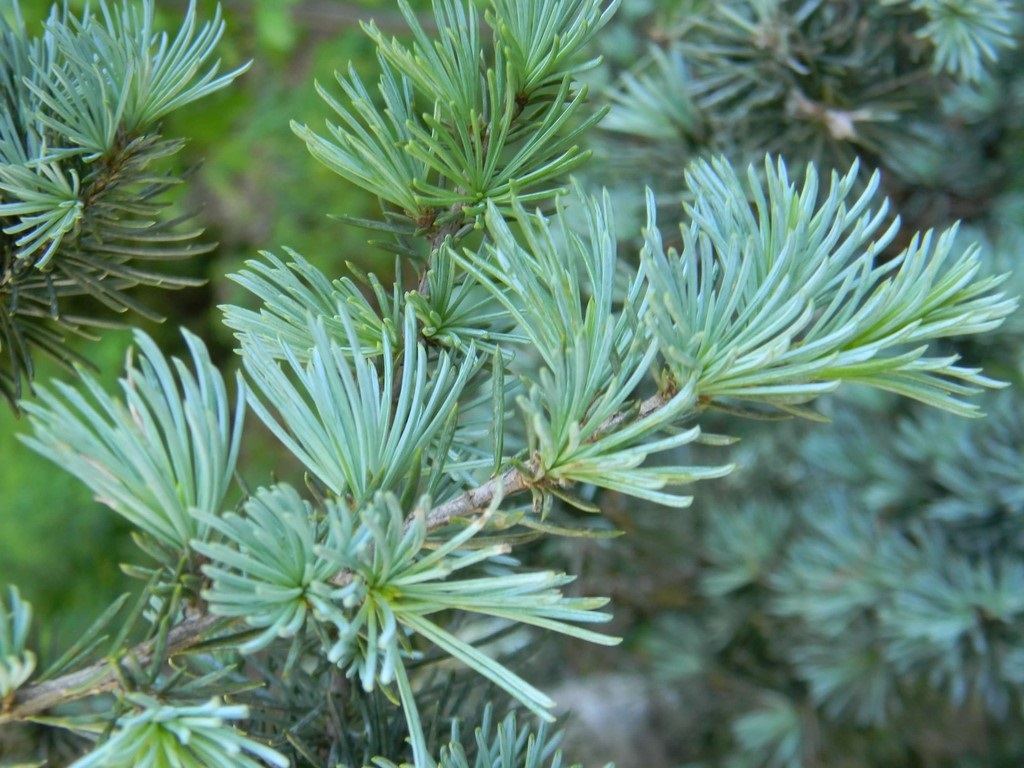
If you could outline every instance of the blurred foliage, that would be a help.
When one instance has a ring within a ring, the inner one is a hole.
[[[983,398],[984,421],[953,419],[895,399],[852,390],[816,404],[829,426],[797,420],[765,427],[721,413],[705,421],[706,430],[740,435],[737,472],[704,487],[685,516],[610,502],[610,515],[628,536],[561,552],[589,581],[583,589],[612,584],[616,618],[634,653],[626,667],[645,680],[666,751],[687,768],[810,768],[814,766],[1019,766],[1023,698],[1018,664],[1024,632],[1024,604],[1019,600],[1024,469],[1022,312],[1018,309],[1001,329],[974,340],[952,339],[942,348],[1012,384],[1009,390]],[[1024,53],[1020,42],[1024,8],[1020,2],[836,3],[790,0],[650,0],[627,4],[598,42],[613,66],[596,72],[613,106],[593,144],[599,160],[587,168],[589,177],[611,187],[620,221],[643,223],[634,188],[647,184],[657,192],[660,220],[679,218],[679,202],[702,210],[703,200],[689,198],[682,172],[694,158],[720,153],[743,163],[777,150],[789,161],[845,171],[849,157],[859,156],[864,171],[878,169],[896,214],[913,230],[961,222],[956,247],[978,242],[983,273],[1011,275],[1003,286],[1011,297],[1024,294]],[[975,28],[984,53],[958,64],[946,57],[938,17],[960,8],[966,24],[984,16],[992,25]],[[600,669],[607,656],[581,647],[569,655],[580,670]],[[600,743],[600,731],[581,736],[579,743]]]

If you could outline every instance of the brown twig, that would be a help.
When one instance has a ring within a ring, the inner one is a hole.
[[[469,516],[488,508],[499,493],[504,496],[522,492],[530,486],[530,481],[522,471],[514,467],[506,470],[502,475],[492,478],[482,485],[465,492],[459,496],[433,508],[426,516],[426,526],[428,531],[435,530],[448,524],[453,518]]]
[[[0,724],[25,720],[53,707],[90,696],[110,692],[117,689],[121,683],[115,666],[130,658],[138,667],[151,663],[156,645],[156,640],[148,640],[136,646],[124,654],[121,659],[101,661],[75,672],[16,691],[11,703],[0,710]],[[166,657],[170,658],[197,644],[223,618],[207,613],[202,613],[186,619],[168,631],[166,646]]]
[[[642,420],[658,410],[666,404],[670,398],[660,394],[656,394],[641,402],[638,409],[634,412],[630,410],[622,411],[608,418],[589,439],[589,443],[595,441],[607,434],[614,431],[633,416],[634,421]]]

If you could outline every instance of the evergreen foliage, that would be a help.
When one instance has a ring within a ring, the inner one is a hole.
[[[182,141],[161,136],[160,121],[173,111],[228,85],[242,70],[218,74],[219,64],[208,64],[225,27],[219,15],[200,25],[193,2],[174,36],[155,30],[153,2],[99,2],[96,12],[77,17],[67,7],[54,5],[41,36],[30,34],[15,2],[13,24],[0,16],[0,222],[0,352],[5,353],[0,374],[0,391],[13,405],[34,375],[33,351],[41,351],[70,366],[73,359],[62,334],[105,322],[97,307],[84,307],[73,298],[83,295],[116,312],[131,310],[151,315],[128,291],[136,285],[183,287],[195,282],[154,268],[153,262],[190,257],[207,249],[192,242],[202,231],[166,214],[168,192],[182,179],[160,167],[182,147]]]
[[[409,42],[363,27],[379,51],[376,92],[351,69],[319,92],[339,124],[292,127],[317,161],[381,198],[381,219],[357,222],[386,235],[399,267],[392,287],[370,273],[330,279],[305,255],[265,253],[234,277],[258,306],[223,308],[243,366],[231,392],[200,339],[185,334],[192,364],[168,358],[140,331],[118,394],[106,393],[86,371],[76,385],[48,384],[22,406],[30,418],[25,443],[75,474],[132,527],[146,564],[124,566],[147,583],[133,606],[122,597],[58,659],[32,644],[29,607],[12,587],[0,607],[0,727],[31,723],[66,732],[80,765],[561,766],[563,759],[547,726],[555,701],[528,680],[516,657],[543,632],[608,646],[620,639],[588,627],[609,620],[606,598],[574,592],[575,575],[529,564],[528,541],[559,536],[599,539],[613,533],[601,518],[579,518],[619,495],[642,507],[691,505],[690,483],[712,479],[746,493],[727,507],[674,511],[694,535],[671,543],[676,557],[693,559],[699,605],[664,615],[648,643],[665,679],[726,691],[679,760],[779,766],[821,765],[839,748],[851,766],[938,761],[922,723],[934,709],[999,725],[1020,720],[1023,675],[1017,413],[1008,394],[992,401],[995,419],[978,421],[978,399],[1005,385],[960,360],[984,343],[954,347],[950,337],[992,335],[1017,307],[986,248],[967,244],[954,224],[902,237],[870,164],[911,183],[885,137],[923,126],[940,90],[983,87],[1013,40],[1002,29],[1020,10],[1006,2],[696,2],[675,10],[664,49],[621,80],[599,149],[626,138],[637,157],[689,151],[684,173],[628,189],[646,221],[625,234],[612,195],[566,179],[581,170],[606,108],[591,106],[585,83],[600,62],[586,55],[619,6],[594,0],[492,0],[483,16],[469,0],[433,0],[435,33],[403,2]],[[153,34],[149,2],[82,21],[54,10],[44,45],[17,27],[5,39],[37,57],[68,40],[53,92],[32,84],[14,114],[41,126],[36,155],[3,177],[37,185],[1,204],[12,262],[36,269],[90,260],[87,234],[116,220],[112,253],[139,259],[176,230],[117,200],[80,198],[114,145],[121,157],[167,111],[228,83],[203,65],[220,33],[219,20],[198,31],[191,5],[177,37]],[[305,489],[274,480],[227,501],[249,409],[306,471]],[[117,297],[138,275],[123,263],[104,278],[102,296]],[[774,425],[727,420],[721,415],[808,417]],[[862,384],[859,411],[833,394]],[[986,468],[981,480],[963,471],[965,454]],[[1020,747],[1011,732],[991,752],[1000,756]],[[65,136],[67,147],[50,156],[47,131]],[[905,103],[907,80],[930,85]],[[794,502],[813,477],[821,490]]]

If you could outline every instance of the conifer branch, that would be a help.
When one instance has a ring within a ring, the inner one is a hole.
[[[200,340],[185,334],[193,364],[168,358],[142,333],[117,396],[84,373],[79,388],[53,384],[26,407],[33,433],[23,441],[78,476],[108,508],[131,523],[154,568],[124,567],[150,580],[125,631],[97,662],[98,638],[125,600],[116,601],[62,657],[37,678],[30,607],[12,587],[0,605],[0,723],[61,724],[101,736],[75,766],[158,764],[238,768],[305,762],[393,766],[392,759],[441,768],[556,766],[562,758],[507,718],[496,730],[486,707],[474,740],[441,745],[429,719],[463,715],[437,702],[422,665],[447,657],[546,721],[555,702],[454,617],[557,633],[606,646],[619,640],[587,626],[609,620],[604,598],[567,595],[573,576],[510,559],[520,533],[563,535],[555,500],[597,514],[613,494],[672,508],[692,503],[679,489],[734,467],[682,465],[689,443],[727,444],[732,438],[700,434],[708,407],[816,417],[839,409],[824,395],[855,382],[960,416],[979,415],[974,395],[1002,384],[960,364],[958,336],[992,332],[1017,308],[1005,282],[954,229],[917,235],[895,250],[896,224],[849,156],[855,144],[882,158],[894,122],[918,113],[932,96],[905,93],[908,83],[982,82],[1012,40],[989,22],[1009,19],[1009,0],[984,0],[962,15],[946,0],[843,5],[729,0],[669,28],[687,40],[652,57],[653,71],[626,78],[608,127],[645,145],[672,142],[708,156],[678,162],[680,238],[663,242],[664,199],[650,191],[638,259],[624,259],[614,221],[626,184],[595,196],[580,183],[562,196],[566,177],[588,154],[580,139],[604,113],[585,106],[583,49],[620,4],[615,0],[491,0],[487,12],[467,0],[434,0],[431,21],[400,0],[397,8],[412,34],[402,41],[367,23],[381,73],[374,92],[352,68],[321,94],[338,118],[324,136],[293,126],[314,157],[383,201],[383,221],[359,223],[396,236],[397,249],[423,270],[417,291],[372,276],[333,279],[297,253],[251,262],[235,280],[261,301],[258,310],[227,308],[243,362],[235,402]],[[700,517],[693,554],[701,613],[669,626],[671,649],[651,659],[711,679],[720,659],[777,665],[724,720],[744,760],[794,765],[819,756],[803,729],[876,726],[902,707],[905,691],[975,703],[1002,719],[1020,694],[1024,570],[1007,522],[1019,499],[1019,428],[960,457],[924,458],[963,499],[936,501],[910,523],[891,512],[907,488],[936,487],[887,465],[858,478],[852,457],[806,433],[774,443],[766,476],[749,484],[760,505]],[[107,246],[119,270],[101,294],[119,307],[135,269],[115,257],[158,258],[168,229],[131,240],[132,230],[165,184],[140,171],[174,147],[141,126],[233,79],[201,64],[220,36],[220,19],[198,30],[191,2],[178,38],[153,35],[151,2],[136,16],[126,1],[89,24],[55,11],[47,29],[55,45],[28,52],[23,29],[0,29],[0,43],[29,64],[0,81],[15,120],[0,119],[0,150],[18,155],[0,166],[4,290],[21,271],[37,279],[34,312],[54,305],[62,284],[36,266],[85,270],[74,249]],[[248,408],[308,472],[308,494],[279,482],[245,492],[240,506],[226,508]],[[912,425],[885,442],[908,461],[970,443],[947,423],[939,429]],[[828,476],[833,487],[806,510],[761,505],[777,487]],[[836,430],[869,461],[885,461],[858,441],[867,418]],[[68,720],[60,706],[88,697],[113,706]],[[779,471],[798,450],[811,453],[812,473]],[[262,679],[250,708],[222,697]],[[124,636],[142,615],[149,639],[128,648]],[[866,489],[857,503],[879,506],[861,515],[843,484]],[[0,310],[0,342],[20,341]],[[74,53],[57,68],[46,56],[63,45]],[[1021,410],[1009,403],[997,424],[1013,426]],[[1003,462],[991,478],[976,482],[973,469]],[[64,135],[59,149],[22,138]],[[23,129],[24,96],[40,123]],[[152,192],[132,201],[133,178]],[[351,679],[343,698],[329,681]]]
[[[533,487],[540,487],[530,475],[530,469],[537,471],[536,460],[527,463],[526,470],[515,467],[507,468],[500,476],[492,478],[480,486],[473,488],[446,502],[431,509],[426,516],[426,528],[431,531],[444,527],[456,518],[470,516],[484,511],[497,500],[520,493]],[[637,409],[628,409],[614,415],[604,422],[591,439],[595,440],[616,430],[628,422],[638,422],[655,413],[669,402],[664,395],[656,394],[642,401]]]
[[[482,485],[464,492],[458,496],[430,510],[426,517],[427,530],[435,530],[448,524],[455,518],[466,517],[486,510],[496,499],[522,492],[531,486],[530,480],[522,470],[513,467],[504,471],[500,476],[490,479]]]
[[[88,697],[120,690],[122,677],[116,669],[128,662],[134,667],[145,667],[155,660],[154,654],[158,647],[164,647],[163,655],[166,660],[185,652],[207,637],[209,633],[226,620],[208,612],[196,612],[169,630],[164,644],[155,638],[143,642],[122,653],[118,658],[104,660],[62,676],[17,690],[8,702],[3,702],[0,708],[0,725],[27,720],[55,707]]]
[[[159,645],[165,646],[164,658],[168,661],[205,640],[211,631],[220,625],[237,623],[211,612],[205,606],[193,609],[192,614],[170,629],[164,644],[155,639],[142,642],[122,654],[119,659],[108,659],[54,679],[17,690],[0,711],[0,724],[27,720],[45,711],[83,698],[118,691],[122,678],[113,668],[129,660],[134,667],[143,667],[154,662],[154,652]],[[496,501],[522,492],[536,485],[529,476],[531,462],[524,469],[509,467],[500,475],[429,510],[424,517],[426,531],[432,531],[445,527],[457,518],[470,518],[486,510]],[[632,417],[636,420],[649,416],[665,405],[666,401],[662,395],[655,395],[642,402],[637,410],[617,414],[606,422],[601,431],[607,433],[618,428]],[[351,583],[354,573],[345,570],[331,582],[336,586],[344,587]]]

